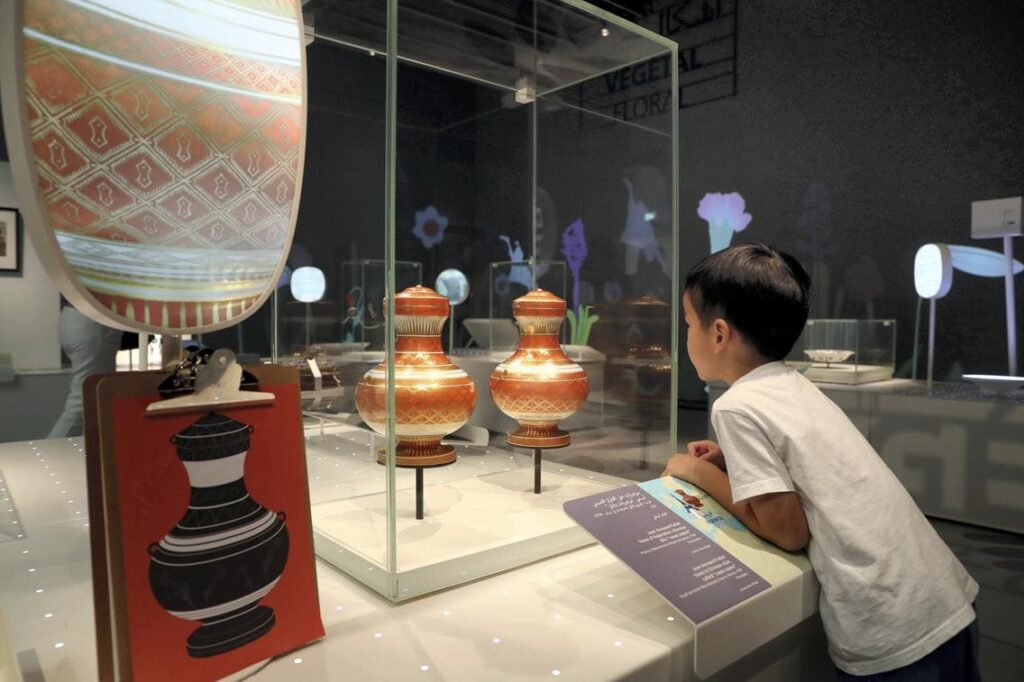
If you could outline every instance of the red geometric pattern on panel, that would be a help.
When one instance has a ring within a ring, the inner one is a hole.
[[[25,5],[25,25],[48,39],[25,35],[23,42],[29,131],[36,162],[39,191],[55,230],[97,239],[191,249],[280,250],[291,224],[299,163],[303,116],[301,67],[255,57],[194,39],[92,11],[90,4],[61,0],[32,0]],[[167,314],[170,327],[195,326],[196,321],[226,320],[247,310],[257,297],[231,295],[232,277],[212,270],[195,278],[224,288],[226,305],[211,302]],[[242,11],[248,8],[273,16],[297,18],[295,0],[224,0]],[[114,304],[123,297],[106,290],[92,292],[109,308],[137,320],[132,303]],[[118,272],[101,272],[109,280],[124,281]],[[166,302],[172,308],[190,305],[188,301]]]
[[[110,98],[115,103],[120,114],[132,128],[140,132],[147,132],[159,127],[173,114],[164,95],[141,78],[135,78],[133,73],[133,80],[121,87],[114,90],[110,93]]]
[[[124,221],[148,239],[163,239],[174,233],[176,227],[170,222],[166,220],[159,214],[147,208],[125,217]]]
[[[81,195],[91,200],[94,204],[102,206],[107,210],[117,212],[132,204],[133,199],[130,193],[122,188],[112,178],[105,174],[98,174],[76,186],[76,191]]]
[[[174,178],[172,174],[150,151],[144,149],[133,153],[112,168],[112,174],[123,182],[133,190],[141,197],[147,197],[156,196],[173,184]]]
[[[197,178],[195,184],[212,203],[219,206],[224,206],[232,204],[237,200],[245,188],[242,182],[226,163],[222,161],[217,163]]]
[[[123,149],[132,139],[123,124],[113,116],[109,109],[101,103],[94,103],[85,108],[81,108],[63,119],[62,126],[76,136],[80,145],[84,146],[95,159],[103,159]]]
[[[203,141],[202,137],[187,123],[179,123],[164,132],[156,139],[156,149],[163,154],[163,158],[175,166],[180,174],[187,176],[195,169],[201,166],[210,158],[211,150]]]
[[[56,200],[49,202],[48,206],[51,223],[56,229],[68,232],[89,232],[100,220],[100,216],[86,207],[72,195],[64,196]]]
[[[58,130],[54,128],[43,129],[39,136],[33,139],[33,147],[36,157],[47,169],[61,180],[69,180],[90,165],[84,155],[78,153],[74,145],[70,144],[68,139],[60,134]]]
[[[29,101],[31,105],[49,113],[57,113],[62,109],[74,104],[87,96],[88,87],[76,73],[66,68],[61,60],[55,57],[51,58],[44,57],[26,63],[25,73],[27,89],[36,96]]]

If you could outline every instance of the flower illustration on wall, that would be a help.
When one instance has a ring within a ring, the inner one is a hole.
[[[579,305],[579,295],[580,273],[583,263],[587,257],[588,251],[584,231],[584,225],[581,219],[577,219],[565,229],[562,236],[563,246],[562,252],[565,256],[571,272],[573,282],[572,301],[572,310],[577,310]]]
[[[745,212],[745,201],[739,193],[734,192],[729,194],[713,193],[705,194],[698,206],[698,215],[709,223],[710,252],[715,253],[724,249],[730,245],[734,234],[745,229],[752,220],[752,216]]]
[[[448,219],[439,213],[435,207],[431,205],[420,211],[415,212],[415,223],[412,232],[422,243],[425,248],[430,249],[444,241],[445,230],[448,224]]]

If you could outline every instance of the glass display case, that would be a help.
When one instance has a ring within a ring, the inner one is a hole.
[[[604,379],[615,361],[656,338],[666,358],[676,353],[678,318],[677,144],[678,64],[675,43],[577,0],[501,3],[472,0],[311,0],[303,5],[308,30],[309,126],[303,193],[290,264],[324,269],[323,297],[309,302],[282,285],[278,298],[279,347],[311,370],[314,389],[332,383],[337,396],[305,403],[314,539],[318,555],[392,600],[401,600],[536,560],[593,542],[561,509],[564,502],[651,476],[675,449],[675,369],[671,362],[656,362],[657,385],[638,404],[636,391],[610,392]],[[648,293],[664,302],[659,315],[637,322],[630,303]],[[459,272],[458,305],[449,306],[447,286],[435,286],[441,273]],[[641,370],[618,363],[616,376]]]
[[[894,373],[896,334],[896,321],[891,319],[868,320],[848,319],[809,319],[800,338],[794,347],[786,363],[798,368],[812,381],[829,383],[860,384],[891,379]]]

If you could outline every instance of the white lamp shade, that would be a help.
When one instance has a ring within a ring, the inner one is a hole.
[[[927,244],[919,248],[915,258],[914,269],[914,276],[915,288],[919,296],[926,299],[938,299],[944,297],[949,291],[952,285],[953,271],[952,257],[949,247],[944,244]]]
[[[321,300],[325,292],[326,284],[324,273],[319,268],[306,266],[297,269],[291,274],[290,289],[293,296],[297,301],[309,303]]]
[[[446,269],[440,273],[435,282],[435,288],[438,293],[447,298],[452,305],[458,305],[464,302],[468,298],[469,292],[469,283],[465,274],[459,270],[455,269]]]

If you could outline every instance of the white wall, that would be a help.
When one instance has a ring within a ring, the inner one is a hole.
[[[45,272],[27,235],[23,223],[21,232],[22,246],[21,276],[0,276],[0,352],[11,353],[16,371],[60,369],[60,350],[57,331],[60,304],[58,291]],[[18,207],[19,203],[14,189],[10,164],[0,162],[0,207]]]

